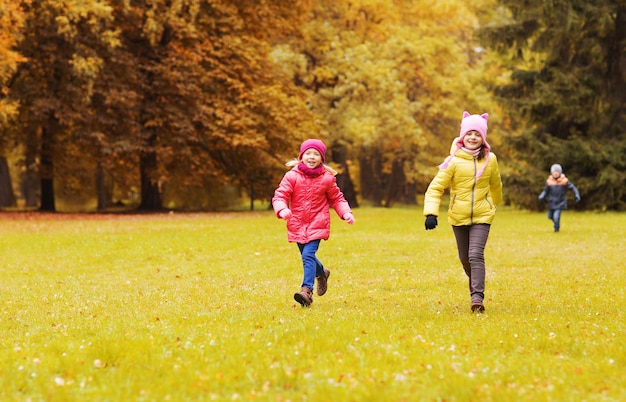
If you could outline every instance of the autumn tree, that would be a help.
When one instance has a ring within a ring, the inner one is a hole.
[[[351,1],[316,2],[311,21],[305,27],[305,40],[280,49],[280,53],[295,81],[314,92],[312,105],[324,118],[333,149],[344,149],[351,155],[346,159],[360,163],[345,166],[359,171],[361,196],[375,205],[391,206],[395,202],[415,203],[417,192],[423,191],[435,168],[448,151],[463,109],[480,112],[492,109],[486,87],[481,85],[482,71],[481,55],[473,34],[478,21],[471,8],[459,1],[433,2],[390,2],[361,0]]]
[[[55,164],[70,164],[63,154],[69,149],[66,145],[71,143],[70,134],[82,124],[84,116],[88,115],[89,100],[94,81],[102,61],[94,50],[99,46],[115,46],[115,33],[111,27],[111,9],[103,2],[66,2],[47,0],[38,0],[18,3],[24,15],[24,33],[16,48],[28,60],[19,66],[11,80],[9,99],[19,100],[18,118],[11,130],[25,148],[26,169],[33,166],[35,160],[39,160],[39,171],[41,196],[40,209],[46,211],[55,211]],[[80,165],[75,159],[71,169],[75,169]]]
[[[6,154],[10,149],[11,141],[8,128],[17,113],[17,102],[8,98],[11,81],[19,64],[24,61],[23,56],[13,50],[16,43],[20,40],[22,32],[24,15],[20,7],[10,0],[0,0],[0,34],[0,207],[16,206]]]
[[[111,202],[112,182],[128,188],[135,179],[140,183],[140,209],[153,210],[162,208],[162,188],[169,188],[183,195],[202,190],[206,197],[213,197],[213,186],[234,185],[263,198],[270,198],[270,183],[276,183],[284,172],[284,162],[294,154],[300,141],[319,130],[306,103],[306,92],[296,86],[270,59],[268,50],[284,36],[297,36],[306,3],[270,1],[256,4],[246,1],[135,1],[81,2],[37,0],[17,3],[26,20],[26,30],[16,49],[29,60],[12,73],[6,99],[21,100],[16,122],[10,129],[25,150],[25,168],[38,167],[42,210],[55,211],[55,189],[77,198],[95,174],[98,191],[98,209],[105,209]],[[63,189],[53,180],[63,178]]]
[[[145,2],[115,2],[116,20],[121,28],[122,46],[116,50],[116,60],[122,60],[125,66],[133,68],[132,78],[122,86],[135,95],[123,110],[133,114],[129,118],[139,123],[115,142],[127,141],[138,158],[141,183],[141,209],[150,210],[162,208],[159,182],[181,194],[202,191],[210,198],[212,186],[233,183],[253,193],[256,184],[258,194],[265,195],[268,183],[276,180],[285,151],[293,148],[294,141],[307,134],[311,121],[302,90],[295,87],[271,61],[268,56],[269,42],[297,31],[299,3],[265,2],[261,4],[232,1],[205,2],[192,0],[175,4],[167,1]],[[108,84],[103,81],[101,88],[105,100]]]

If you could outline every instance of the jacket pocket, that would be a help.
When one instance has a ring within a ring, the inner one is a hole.
[[[487,197],[486,195],[485,199],[490,209],[494,209],[494,207],[490,200],[489,199],[488,195]]]

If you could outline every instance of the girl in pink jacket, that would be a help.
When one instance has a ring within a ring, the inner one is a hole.
[[[301,255],[304,272],[304,276],[300,291],[294,294],[294,299],[304,307],[310,306],[313,301],[314,278],[318,278],[317,293],[320,297],[325,294],[327,289],[327,281],[330,273],[316,257],[319,246],[321,240],[328,240],[330,233],[330,218],[329,207],[332,207],[341,218],[350,224],[354,224],[354,218],[349,205],[336,183],[334,170],[324,164],[325,160],[326,146],[320,139],[308,139],[301,144],[299,158],[286,164],[293,168],[286,173],[275,192],[272,202],[273,209],[278,217],[287,221],[288,241],[297,243]]]

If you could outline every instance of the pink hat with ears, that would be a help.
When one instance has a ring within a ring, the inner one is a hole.
[[[439,167],[441,169],[445,169],[454,155],[463,147],[463,137],[470,131],[477,131],[481,136],[485,153],[485,162],[482,168],[477,173],[475,178],[480,178],[488,162],[490,153],[490,146],[486,140],[488,127],[487,123],[489,116],[487,113],[479,115],[474,113],[473,115],[464,110],[460,127],[460,133],[459,137],[455,138],[452,144],[451,154],[446,159]]]

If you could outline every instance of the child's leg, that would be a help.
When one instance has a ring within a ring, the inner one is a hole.
[[[484,298],[485,282],[485,267],[484,252],[490,229],[490,225],[486,224],[471,225],[469,231],[469,251],[468,251],[471,268],[471,276],[470,289],[472,299],[479,299],[481,302]]]
[[[457,242],[459,257],[469,278],[469,289],[473,301],[478,301],[482,302],[484,298],[485,282],[485,273],[484,250],[490,229],[490,225],[482,224],[469,226],[454,226],[453,229]]]
[[[549,218],[547,219],[554,220],[553,216],[554,212],[554,210],[549,208],[547,216]]]
[[[453,226],[453,230],[455,237],[457,245],[458,253],[458,257],[468,278],[470,278],[470,284],[469,288],[471,293],[471,268],[469,256],[469,226]]]
[[[324,267],[320,260],[316,257],[315,259],[316,265],[316,277],[318,277],[324,275]]]
[[[465,272],[469,278],[471,272],[471,268],[469,258],[469,226],[453,226],[453,232],[454,232],[457,245],[458,253],[458,257],[461,262]]]
[[[314,283],[318,266],[318,264],[321,265],[316,257],[316,253],[319,247],[320,240],[315,240],[308,243],[304,244],[297,243],[301,254],[304,272],[302,287],[306,287],[313,291],[314,288]]]
[[[558,210],[554,210],[553,215],[554,227],[554,231],[559,233],[560,225],[561,210],[557,209]]]

